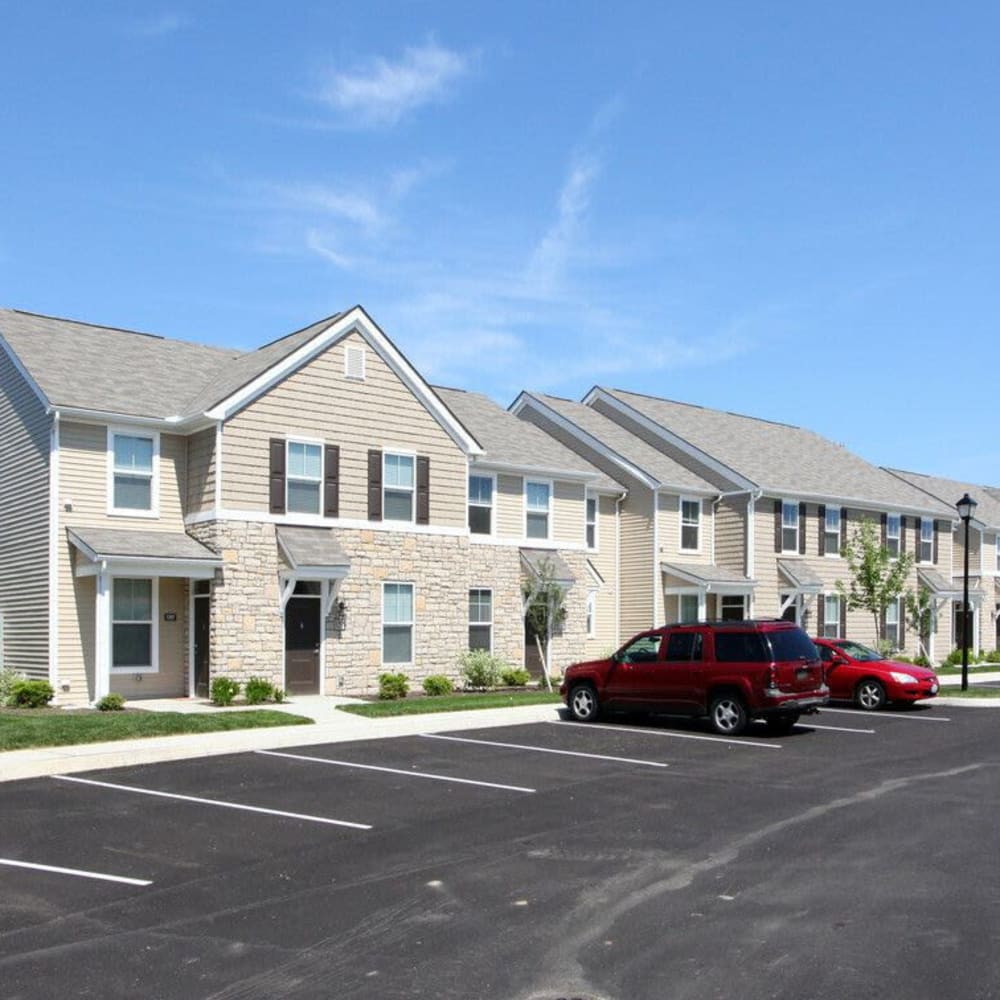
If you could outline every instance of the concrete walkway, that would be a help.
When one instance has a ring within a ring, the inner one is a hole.
[[[401,736],[424,732],[440,732],[478,728],[486,728],[560,719],[558,703],[511,708],[487,709],[370,719],[337,710],[336,706],[355,699],[318,696],[300,696],[279,705],[261,706],[313,718],[314,726],[284,726],[201,734],[188,734],[0,752],[0,781],[5,781],[157,762],[269,749]],[[247,707],[239,705],[224,710],[197,699],[144,700],[140,707],[147,710],[187,712],[225,712]]]

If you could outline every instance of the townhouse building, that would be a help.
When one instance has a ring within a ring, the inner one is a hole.
[[[555,643],[579,650],[608,638],[588,635],[587,594],[611,583],[601,600],[615,603],[613,500],[620,488],[577,456],[539,435],[494,436],[487,402],[442,391],[496,447],[496,459],[365,312],[357,306],[247,353],[9,310],[0,310],[0,618],[2,665],[51,680],[63,702],[93,701],[112,689],[128,697],[206,695],[212,678],[262,676],[293,693],[371,693],[382,671],[404,671],[414,683],[434,672],[456,675],[458,654],[470,647],[489,648],[512,664],[524,662],[523,581],[538,573],[546,555],[564,572],[568,614]],[[587,583],[592,566],[602,585]]]

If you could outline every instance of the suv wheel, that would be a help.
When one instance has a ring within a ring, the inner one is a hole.
[[[858,708],[868,711],[878,710],[885,705],[886,699],[885,689],[879,681],[872,679],[866,679],[859,683],[855,692],[855,703]]]
[[[738,695],[726,693],[714,697],[710,705],[709,712],[710,723],[715,732],[724,736],[738,736],[747,728],[748,716],[746,708]]]
[[[590,684],[580,684],[572,688],[569,698],[569,707],[574,719],[581,722],[591,722],[597,719],[600,709],[596,692]]]

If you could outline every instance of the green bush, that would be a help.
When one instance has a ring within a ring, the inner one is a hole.
[[[379,700],[395,700],[405,698],[410,688],[405,673],[381,673],[379,677]]]
[[[921,654],[915,657],[912,662],[916,665],[921,666],[926,668],[930,668],[931,664],[929,660],[926,655]]]
[[[467,650],[460,655],[459,661],[466,688],[486,690],[499,686],[502,672],[506,665],[497,657],[485,650]]]
[[[211,699],[212,703],[218,706],[225,707],[230,706],[240,690],[240,683],[228,677],[220,677],[215,678],[212,682],[211,687]]]
[[[423,684],[423,689],[426,695],[431,696],[442,696],[452,693],[453,689],[452,681],[446,676],[442,675],[431,675],[424,679]]]
[[[530,679],[530,673],[526,670],[520,668],[506,667],[501,672],[501,680],[504,685],[512,687],[522,687],[527,685]]]
[[[245,697],[247,705],[255,705],[263,703],[270,699],[274,693],[274,685],[264,678],[255,676],[250,678],[246,683],[244,689]]]
[[[7,704],[12,694],[15,683],[23,681],[27,679],[24,674],[10,669],[0,670],[0,706]]]
[[[1000,650],[992,650],[987,653],[985,657],[986,661],[990,663],[1000,663]]]
[[[11,706],[22,708],[38,708],[45,707],[54,697],[54,689],[49,682],[41,680],[20,680],[13,683],[8,701]]]
[[[276,703],[283,703],[286,697],[286,693],[283,689],[275,687],[272,693],[273,698]]]
[[[121,694],[112,692],[106,695],[99,700],[96,705],[97,709],[102,712],[123,710],[125,705],[125,699]]]

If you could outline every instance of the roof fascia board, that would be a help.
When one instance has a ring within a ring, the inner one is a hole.
[[[828,503],[841,506],[859,508],[863,510],[870,510],[874,513],[891,512],[915,516],[931,516],[938,520],[949,520],[948,515],[943,510],[930,507],[919,507],[902,504],[887,503],[856,497],[845,497],[828,494],[805,493],[791,489],[783,490],[779,488],[768,487],[763,490],[762,496],[777,499],[790,499]],[[951,520],[955,522],[955,515],[951,513]]]
[[[477,459],[470,464],[470,468],[473,472],[478,471],[486,471],[506,473],[521,475],[527,478],[540,476],[555,479],[589,483],[599,478],[600,473],[596,471],[573,470],[541,467],[535,467],[513,463],[494,462],[487,459]]]
[[[465,453],[472,455],[482,454],[481,447],[445,406],[415,369],[360,306],[355,306],[319,332],[315,336],[242,387],[217,403],[202,415],[210,420],[225,420],[279,383],[331,345],[351,332],[356,331],[383,359]]]
[[[596,386],[587,393],[582,402],[589,406],[593,400],[599,399],[639,424],[664,441],[676,447],[684,453],[729,480],[747,490],[759,488],[758,484],[692,444],[686,440],[612,395],[602,388]]]
[[[196,420],[182,421],[172,418],[160,418],[108,411],[102,411],[72,407],[56,406],[52,408],[58,412],[62,419],[79,423],[102,424],[115,423],[156,428],[166,433],[185,434],[212,426],[211,422],[200,417]]]
[[[45,408],[47,413],[51,413],[55,407],[24,365],[10,344],[0,334],[0,345],[21,377],[22,377]]]
[[[651,490],[655,490],[663,485],[654,477],[629,461],[596,438],[528,392],[522,391],[508,409],[516,415],[526,408],[533,408],[541,415],[555,424],[585,445],[616,465],[629,475]]]

